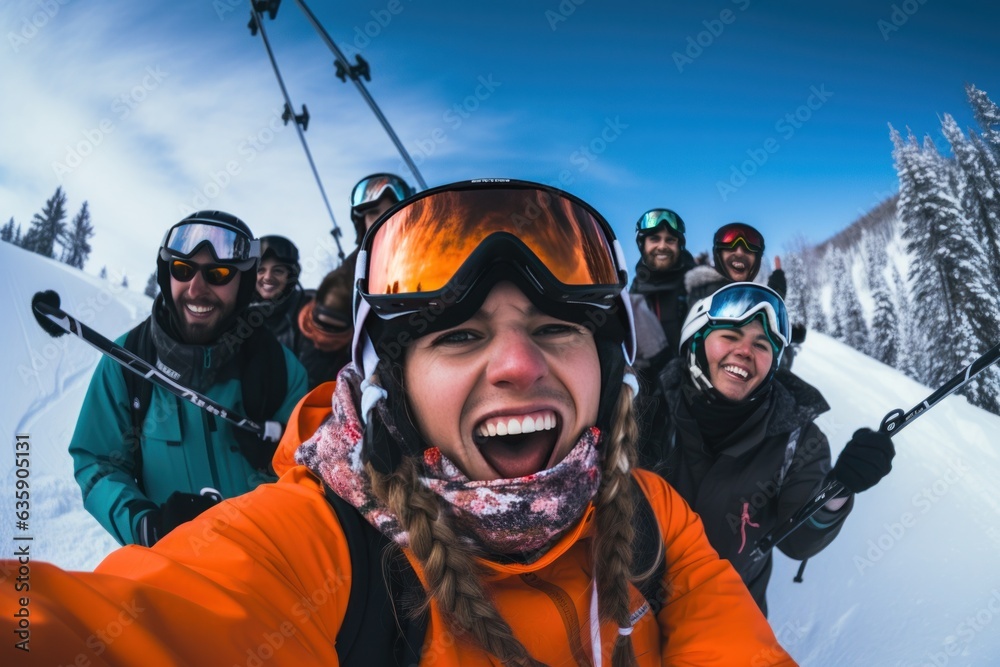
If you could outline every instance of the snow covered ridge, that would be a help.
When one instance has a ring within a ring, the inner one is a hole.
[[[802,584],[792,582],[798,563],[777,554],[769,592],[770,620],[779,638],[796,660],[806,667],[882,666],[942,667],[1000,664],[1000,473],[1000,418],[969,405],[962,396],[951,396],[927,412],[894,438],[898,453],[892,473],[872,490],[861,494],[839,537],[823,552],[808,562]],[[0,262],[7,270],[7,286],[0,294],[0,307],[9,314],[2,338],[6,387],[0,415],[5,445],[0,460],[3,482],[0,494],[0,548],[8,559],[17,552],[14,537],[31,535],[31,560],[47,560],[69,569],[91,570],[117,544],[83,509],[67,448],[98,353],[75,337],[51,338],[38,327],[30,311],[30,299],[37,290],[54,289],[61,295],[63,308],[109,338],[116,338],[149,313],[149,299],[6,243],[0,243]],[[934,390],[817,332],[811,331],[795,363],[795,372],[821,390],[833,409],[818,420],[836,455],[857,427],[876,427],[892,408],[911,409]],[[21,435],[29,444],[31,507],[27,530],[18,529],[15,506],[15,448]],[[13,579],[0,576],[0,586],[14,586]]]

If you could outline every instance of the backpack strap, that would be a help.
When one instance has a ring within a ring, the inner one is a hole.
[[[801,427],[791,431],[785,451],[783,463],[777,481],[777,488],[779,493],[784,480],[792,464],[796,450],[801,431]]]
[[[375,665],[419,665],[428,620],[427,611],[415,616],[411,612],[424,597],[423,588],[412,567],[397,546],[376,529],[351,505],[338,496],[324,483],[325,496],[334,510],[348,542],[351,564],[351,585],[347,609],[335,642],[340,665],[344,667]]]
[[[792,464],[800,435],[801,431],[801,426],[791,432],[785,451],[783,463],[777,481],[777,491],[779,494],[785,478]],[[799,567],[793,581],[800,584],[803,580],[803,574],[808,558],[801,560]]]
[[[640,591],[649,605],[654,616],[664,607],[665,593],[663,587],[663,579],[666,571],[665,552],[658,522],[652,507],[634,476],[631,476],[634,503],[633,524],[635,532],[632,567],[632,572],[646,572],[652,570],[655,562],[653,574],[637,584]]]
[[[144,419],[149,409],[153,391],[152,384],[137,374],[123,367],[121,371],[125,382],[127,399],[129,403],[130,412],[131,430],[124,435],[126,445],[134,450],[134,462],[132,474],[140,489],[144,491],[142,479],[142,440]],[[124,348],[150,363],[155,363],[156,352],[150,331],[150,318],[146,318],[138,325],[128,332],[123,343]]]
[[[261,425],[272,418],[284,401],[288,388],[288,374],[284,348],[266,328],[260,327],[242,344],[240,374],[243,408],[247,417]],[[233,432],[242,455],[257,470],[268,470],[278,443],[267,443],[255,434],[240,428],[234,428]]]

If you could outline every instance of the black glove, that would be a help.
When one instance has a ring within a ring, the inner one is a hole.
[[[204,511],[218,503],[218,499],[212,496],[191,494],[175,491],[160,508],[163,534],[167,533],[182,523],[192,520]]]
[[[890,472],[892,458],[896,454],[891,439],[887,434],[863,428],[856,431],[839,456],[831,474],[832,478],[842,483],[849,492],[858,493],[871,488]]]
[[[143,515],[139,523],[137,533],[137,542],[144,546],[151,546],[168,533],[182,523],[189,521],[219,502],[219,498],[212,495],[198,495],[176,491],[170,495],[163,505],[156,509]]]
[[[787,281],[783,269],[777,268],[770,275],[766,285],[775,291],[784,299],[787,292]]]
[[[801,344],[805,340],[807,331],[805,323],[797,322],[791,326],[791,343]]]

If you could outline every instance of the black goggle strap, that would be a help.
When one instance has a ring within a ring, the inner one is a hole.
[[[350,313],[344,311],[328,308],[318,303],[314,303],[313,307],[312,318],[315,323],[320,326],[326,328],[332,328],[336,327],[345,330],[351,327],[353,323]],[[321,315],[337,322],[335,323],[327,322],[318,318]]]

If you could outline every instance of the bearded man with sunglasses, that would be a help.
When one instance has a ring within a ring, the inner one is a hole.
[[[69,449],[86,508],[122,544],[152,545],[168,532],[224,498],[235,497],[276,478],[269,461],[293,407],[307,390],[305,371],[292,352],[283,347],[260,319],[249,315],[247,309],[255,290],[260,244],[243,221],[228,213],[202,210],[168,229],[157,255],[157,279],[160,289],[150,317],[116,342],[145,359],[181,385],[194,390],[265,426],[262,436],[238,428],[123,369],[110,358],[102,359],[91,381]]]

